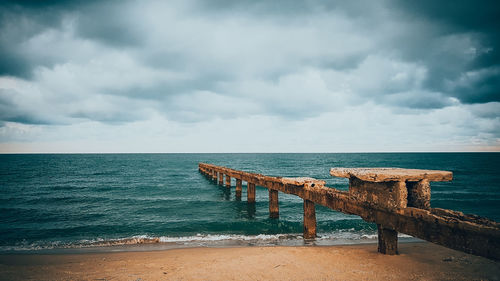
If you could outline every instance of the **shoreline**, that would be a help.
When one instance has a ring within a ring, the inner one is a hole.
[[[399,244],[399,255],[393,256],[378,254],[376,244],[367,244],[324,246],[306,246],[226,247],[220,248],[206,247],[145,251],[129,251],[69,254],[0,254],[0,275],[7,280],[65,280],[69,279],[86,280],[157,280],[161,279],[212,280],[352,280],[467,280],[475,279],[500,280],[500,262],[463,253],[426,242],[411,242]]]
[[[44,248],[24,249],[16,249],[0,250],[0,255],[63,254],[98,253],[127,252],[156,251],[178,249],[201,248],[229,248],[252,247],[274,247],[278,246],[287,247],[318,247],[377,244],[378,240],[375,235],[358,239],[342,238],[333,238],[329,236],[319,236],[315,239],[303,239],[302,235],[294,234],[279,234],[275,235],[258,235],[254,236],[236,235],[212,235],[208,237],[197,236],[173,238],[165,241],[160,237],[137,236],[129,238],[105,240],[86,244],[73,244],[66,246],[57,246]],[[398,239],[399,243],[417,243],[425,241],[423,240],[402,234],[400,234]],[[177,239],[181,241],[172,241]]]

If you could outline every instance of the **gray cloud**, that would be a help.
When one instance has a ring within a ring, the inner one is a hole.
[[[0,119],[3,121],[15,122],[27,124],[42,124],[47,123],[34,116],[29,112],[21,110],[19,107],[13,100],[16,93],[8,90],[0,89]]]
[[[419,109],[434,109],[446,107],[454,104],[453,99],[450,98],[439,93],[425,92],[404,92],[385,96],[380,98],[384,101],[382,102],[402,108]]]
[[[453,31],[460,29],[467,31],[472,30],[480,30],[486,32],[496,33],[500,25],[498,21],[498,13],[500,9],[496,0],[484,0],[479,3],[475,3],[470,1],[440,1],[424,0],[416,2],[395,1],[391,4],[401,7],[407,14],[426,18],[432,20],[441,22],[449,26],[450,30]]]
[[[137,24],[132,19],[134,16],[131,11],[126,10],[127,5],[123,8],[117,8],[124,3],[117,1],[101,2],[103,1],[89,4],[78,10],[78,17],[76,31],[77,35],[86,38],[93,40],[97,40],[106,44],[109,44],[113,47],[120,48],[140,46],[144,39],[144,31],[137,28]]]
[[[487,0],[480,5],[471,2],[423,1],[414,2],[392,1],[206,1],[150,1],[3,1],[0,6],[0,123],[15,131],[9,123],[32,125],[72,125],[90,122],[119,125],[165,118],[169,121],[188,124],[220,120],[231,120],[262,117],[298,122],[334,115],[346,108],[376,107],[375,112],[391,112],[393,119],[412,111],[431,116],[437,111],[455,115],[454,108],[460,108],[486,123],[477,127],[462,125],[471,135],[487,132],[491,138],[491,128],[497,128],[500,115],[493,110],[500,101],[500,54],[499,23],[495,17],[500,11],[495,2]],[[488,115],[479,112],[488,109]]]
[[[410,60],[420,60],[425,62],[429,69],[429,78],[426,82],[426,86],[431,90],[438,91],[457,98],[464,103],[478,103],[499,100],[499,86],[497,82],[500,78],[498,71],[483,71],[489,68],[497,68],[500,63],[500,23],[497,18],[500,13],[500,5],[495,1],[483,1],[479,3],[470,1],[394,1],[393,5],[397,6],[403,13],[401,18],[422,23],[420,31],[408,35],[399,51]],[[463,78],[470,73],[480,73],[467,83]],[[449,88],[449,83],[460,83],[461,87]]]
[[[51,65],[56,62],[42,57],[37,57],[22,50],[23,43],[47,29],[56,28],[60,28],[63,15],[67,10],[59,6],[71,1],[25,1],[21,2],[15,1],[1,1],[0,6],[0,75],[10,75],[22,77],[31,77],[31,72],[33,67],[39,65]]]

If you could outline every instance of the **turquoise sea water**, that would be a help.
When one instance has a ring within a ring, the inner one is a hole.
[[[193,246],[217,244],[221,241],[257,245],[299,243],[302,230],[302,200],[297,197],[280,193],[280,219],[268,219],[268,189],[257,187],[256,204],[247,204],[245,184],[241,201],[236,200],[234,188],[230,191],[211,182],[198,172],[198,162],[204,162],[274,176],[305,176],[325,180],[328,186],[347,191],[347,179],[329,177],[329,167],[395,167],[448,170],[454,172],[454,181],[444,183],[432,183],[432,206],[472,213],[500,221],[500,153],[361,153],[335,154],[80,154],[0,155],[0,252],[62,248],[75,248],[109,244],[140,243],[156,239],[167,244]],[[365,222],[356,216],[350,216],[317,206],[318,243],[335,243],[339,241],[357,243],[373,240],[376,230],[375,224]]]

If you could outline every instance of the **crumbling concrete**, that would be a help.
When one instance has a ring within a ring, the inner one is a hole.
[[[309,178],[293,178],[271,177],[208,164],[200,163],[199,168],[200,172],[208,176],[219,173],[243,181],[247,181],[247,201],[251,203],[255,202],[255,184],[270,189],[270,201],[278,202],[274,196],[278,191],[298,196],[304,199],[304,237],[308,238],[316,236],[315,204],[325,206],[331,209],[359,216],[366,221],[377,223],[379,232],[379,252],[390,254],[397,254],[397,233],[400,232],[450,248],[493,259],[500,260],[500,226],[497,222],[473,215],[468,215],[454,211],[435,208],[430,208],[430,182],[452,180],[452,172],[424,170],[389,168],[368,168],[362,169],[334,168],[330,171],[331,175],[350,178],[350,190],[346,192],[324,186],[325,182]],[[270,215],[275,212],[270,203]]]

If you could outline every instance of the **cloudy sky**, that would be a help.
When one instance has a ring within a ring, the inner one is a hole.
[[[305,1],[190,1],[4,1],[0,2],[0,152],[354,152],[379,151],[500,151],[500,140],[500,6],[494,1]]]

